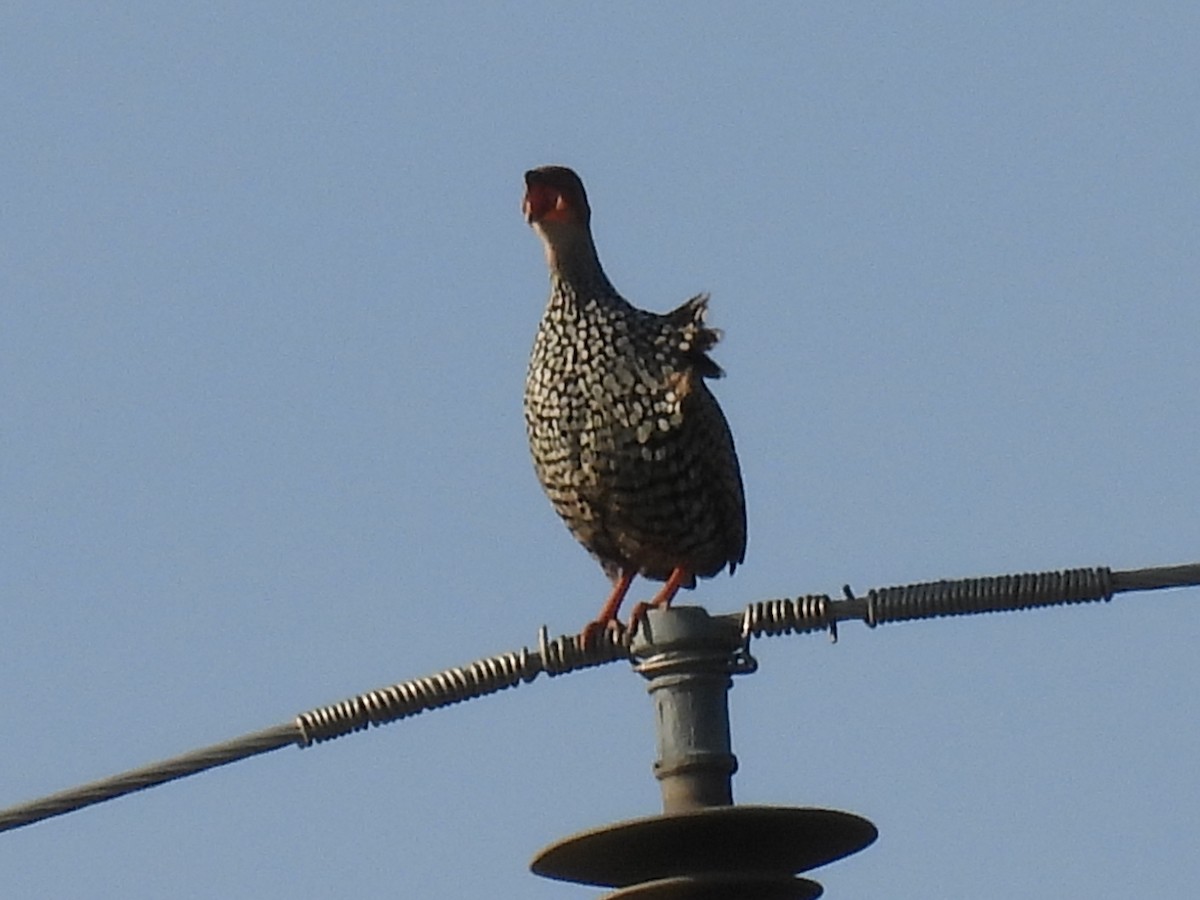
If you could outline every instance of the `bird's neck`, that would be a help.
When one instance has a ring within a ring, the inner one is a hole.
[[[589,234],[583,234],[578,240],[547,242],[546,251],[552,286],[552,293],[579,301],[611,299],[619,301],[620,297],[606,275],[600,262],[594,245]]]

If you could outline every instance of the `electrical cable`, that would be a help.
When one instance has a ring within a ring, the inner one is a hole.
[[[533,681],[542,672],[551,677],[629,658],[632,635],[622,629],[608,629],[596,644],[584,647],[574,634],[550,640],[544,625],[539,632],[537,649],[523,648],[368,692],[300,714],[289,722],[0,810],[0,831],[10,830],[180,778],[291,745],[303,747]],[[884,623],[1111,600],[1116,593],[1200,586],[1200,563],[1122,571],[1098,568],[931,582],[872,590],[858,597],[846,586],[844,600],[818,595],[755,602],[731,617],[740,622],[744,638],[828,630],[835,639],[838,621],[861,620],[871,627]]]

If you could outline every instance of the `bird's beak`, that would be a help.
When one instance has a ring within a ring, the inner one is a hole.
[[[573,219],[574,213],[568,201],[559,191],[539,185],[530,187],[525,194],[522,210],[526,222],[531,225],[542,221],[567,222]]]

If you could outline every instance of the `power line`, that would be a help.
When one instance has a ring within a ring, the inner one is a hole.
[[[543,626],[535,650],[527,647],[372,691],[302,713],[292,721],[1,810],[0,831],[12,829],[290,745],[303,747],[527,683],[544,673],[551,677],[631,657],[631,635],[611,629],[597,645],[585,649],[574,635],[550,640]],[[857,596],[846,586],[843,600],[821,594],[751,603],[743,612],[718,617],[737,624],[745,644],[757,636],[828,631],[836,638],[837,622],[857,620],[874,627],[883,623],[1111,600],[1115,594],[1200,585],[1200,563],[1122,571],[1096,568],[942,581],[874,589]]]

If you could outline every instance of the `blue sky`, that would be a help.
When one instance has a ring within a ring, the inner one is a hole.
[[[745,567],[680,598],[725,613],[758,599],[956,577],[1103,564],[1123,568],[1196,561],[1200,363],[1200,13],[1190,4],[983,4],[473,5],[9,4],[0,15],[0,423],[0,806],[261,728],[343,696],[533,642],[539,625],[570,633],[596,611],[608,584],[550,511],[529,465],[520,405],[526,358],[547,291],[542,253],[518,214],[524,169],[551,161],[575,166],[589,187],[601,259],[630,300],[659,311],[708,289],[727,378],[715,386],[739,442],[751,529]],[[843,631],[835,647],[817,636],[759,641],[760,671],[732,691],[739,801],[846,808],[873,819],[882,835],[870,850],[816,873],[830,897],[1194,896],[1200,880],[1196,589],[1065,610]],[[533,852],[570,832],[657,811],[651,710],[638,676],[617,665],[535,685],[305,751],[290,749],[0,836],[4,894],[16,897],[592,896],[527,874]]]

